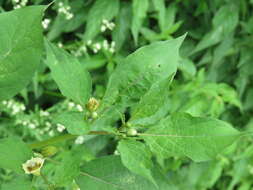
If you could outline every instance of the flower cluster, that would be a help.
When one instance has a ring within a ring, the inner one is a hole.
[[[100,27],[101,32],[104,32],[108,29],[112,31],[115,27],[115,23],[109,21],[105,19],[103,19],[102,22],[101,29]]]
[[[45,18],[42,22],[42,27],[45,29],[47,29],[51,21],[51,20],[46,18],[46,20]]]
[[[71,7],[69,5],[65,5],[61,2],[58,3],[59,8],[58,9],[58,13],[65,15],[66,20],[69,20],[73,18],[74,16],[74,15],[71,11]]]
[[[98,42],[92,43],[92,41],[90,40],[88,41],[87,42],[87,46],[91,48],[93,52],[93,53],[97,53],[101,50],[107,51],[111,53],[114,53],[115,51],[115,45],[116,45],[114,41],[113,40],[110,44],[107,40],[103,40],[102,42]]]
[[[6,101],[2,101],[1,103],[3,107],[3,111],[4,110],[11,114],[12,115],[14,115],[24,112],[26,108],[24,104],[16,101],[14,100],[10,100]]]
[[[12,0],[12,2],[14,6],[13,8],[16,9],[18,9],[26,6],[28,2],[28,0]]]

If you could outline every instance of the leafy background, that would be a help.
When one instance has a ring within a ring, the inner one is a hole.
[[[44,28],[44,33],[47,39],[74,55],[91,74],[93,81],[93,95],[101,99],[104,95],[106,85],[111,74],[124,57],[133,52],[138,48],[156,41],[172,39],[187,33],[187,36],[180,50],[181,58],[179,68],[169,92],[169,99],[165,104],[170,114],[181,111],[189,113],[194,116],[206,116],[227,121],[241,131],[251,131],[253,126],[252,114],[253,98],[252,80],[253,70],[252,66],[253,56],[252,51],[253,19],[252,15],[253,1],[249,0],[180,0],[174,1],[160,0],[73,0],[71,1],[56,1],[46,10],[42,24]],[[58,114],[68,110],[76,113],[82,110],[82,102],[75,103],[63,97],[53,79],[61,76],[51,75],[46,64],[41,64],[30,84],[13,98],[5,102],[0,94],[1,123],[0,137],[15,135],[20,136],[25,142],[32,142],[67,133],[60,128],[54,120]],[[158,181],[159,189],[194,189],[198,190],[211,189],[233,189],[246,190],[252,188],[253,162],[252,164],[253,149],[251,136],[244,136],[239,141],[214,160],[208,162],[194,163],[186,158],[171,157],[164,164],[167,174],[165,181],[160,171],[156,169],[154,178]],[[80,137],[73,142],[66,142],[60,146],[60,152],[55,159],[63,160],[69,170],[68,175],[74,175],[81,161],[89,163],[82,166],[86,173],[78,178],[76,182],[82,189],[116,189],[120,186],[126,189],[155,189],[154,184],[124,168],[118,156],[119,152],[116,148],[116,139],[106,136]],[[11,182],[16,175],[9,170],[0,169],[0,181],[3,189],[19,189],[27,185],[26,179],[17,179],[18,183]],[[36,0],[24,1],[0,0],[0,12],[18,9],[27,5],[49,4],[51,1]],[[59,166],[57,174],[52,177],[63,186],[68,182],[68,177],[64,175],[63,169]],[[106,179],[107,184],[103,181],[93,181],[87,173]],[[76,155],[82,155],[82,160],[75,158],[67,151],[71,147]],[[120,149],[125,149],[128,143],[124,141],[120,143]],[[45,170],[48,174],[51,170],[52,165],[47,164]],[[77,189],[76,183],[70,185],[65,189]],[[37,185],[44,189],[42,181],[38,180]],[[113,169],[111,176],[105,175]],[[74,81],[69,81],[70,87]],[[4,31],[2,24],[0,30]],[[146,163],[147,168],[151,163]],[[135,180],[134,185],[130,180]]]

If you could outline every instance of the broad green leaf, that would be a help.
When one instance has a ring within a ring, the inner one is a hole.
[[[138,42],[138,35],[143,23],[144,19],[146,18],[149,5],[149,1],[147,0],[133,0],[132,7],[132,11],[133,13],[131,29],[134,39],[136,45]]]
[[[146,94],[142,97],[140,101],[134,109],[133,109],[130,120],[128,122],[132,124],[147,125],[154,124],[159,118],[154,117],[154,114],[158,112],[163,106],[166,102],[168,98],[170,84],[173,79],[174,75],[171,76],[160,81],[154,84]]]
[[[26,86],[33,76],[40,62],[43,51],[43,44],[42,29],[41,22],[43,13],[45,6],[31,6],[25,8],[3,13],[0,14],[0,81],[0,100],[8,99],[14,96]]]
[[[1,139],[0,142],[0,168],[3,168],[12,170],[20,174],[24,174],[24,172],[22,168],[22,164],[24,163],[32,157],[32,152],[24,142],[18,138],[14,137],[8,137],[10,138]]]
[[[60,163],[56,168],[55,174],[53,178],[53,181],[56,186],[63,187],[68,185],[72,183],[75,178],[80,174],[80,169],[81,155],[79,154],[75,154],[75,152],[66,152],[64,156],[62,161]]]
[[[114,18],[118,13],[119,9],[119,0],[97,0],[93,5],[88,14],[86,28],[84,36],[84,40],[92,40],[100,31],[103,19],[110,20]]]
[[[64,125],[69,133],[75,135],[81,135],[85,134],[90,130],[90,126],[89,125],[84,119],[84,114],[83,114],[79,112],[65,112],[56,117],[55,121],[60,124]]]
[[[54,79],[63,95],[67,97],[84,106],[88,100],[90,96],[91,90],[91,79],[89,74],[81,63],[73,56],[69,54],[62,49],[55,46],[49,42],[46,42],[47,56],[46,64],[49,66],[53,79]]]
[[[179,55],[178,51],[181,44],[185,37],[185,35],[175,39],[171,40],[152,43],[151,45],[145,46],[139,49],[130,55],[117,67],[112,75],[111,75],[103,101],[104,105],[100,108],[111,105],[120,100],[120,98],[127,98],[131,100],[138,100],[142,96],[147,93],[153,84],[171,75],[176,72],[179,60]]]
[[[115,22],[116,26],[114,30],[113,31],[112,38],[113,36],[113,41],[115,41],[116,47],[117,50],[121,49],[122,46],[129,36],[130,32],[131,22],[131,8],[128,3],[123,3],[122,1],[121,6],[121,8]]]
[[[3,184],[1,188],[1,190],[22,190],[20,189],[25,190],[31,190],[32,186],[31,179],[30,181],[28,177],[28,179],[24,177],[19,176],[21,177],[16,177],[8,183]]]
[[[225,148],[232,144],[240,135],[238,131],[225,122],[215,119],[209,118],[193,117],[188,114],[182,113],[176,113],[171,116],[163,120],[158,124],[152,127],[143,134],[142,134],[146,143],[148,144],[152,152],[160,159],[165,159],[171,156],[186,156],[190,158],[195,161],[205,161],[213,159],[217,154],[222,152]]]
[[[197,45],[193,52],[194,53],[195,53],[220,42],[221,41],[234,30],[238,23],[239,16],[238,9],[233,3],[231,3],[220,8],[215,15],[212,21],[212,25],[213,25],[211,32],[207,33]],[[226,22],[223,21],[226,20]]]
[[[140,142],[133,140],[121,140],[118,145],[117,149],[119,150],[121,157],[122,163],[132,172],[140,175],[146,178],[156,185],[156,183],[152,176],[151,169],[153,168],[153,164],[152,159],[151,160],[152,155],[150,151],[146,145]]]
[[[158,19],[160,30],[163,32],[165,29],[165,25],[166,27],[165,23],[166,15],[166,9],[164,0],[153,0],[154,7],[157,12],[158,10]]]
[[[165,190],[172,189],[170,184],[168,184],[168,180],[160,171],[158,167],[154,171],[156,180],[159,187],[158,189],[154,184],[142,177],[131,172],[122,164],[119,156],[107,156],[105,157],[99,158],[88,163],[84,164],[81,174],[76,180],[77,184],[79,185],[81,189],[92,189],[115,190],[138,190],[142,189],[149,190]]]

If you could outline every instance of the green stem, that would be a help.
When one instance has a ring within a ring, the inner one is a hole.
[[[56,144],[64,141],[73,139],[79,136],[77,135],[65,134],[67,135],[63,135],[51,138],[47,140],[42,141],[33,143],[28,146],[32,149],[35,149],[40,148],[54,144]],[[91,131],[87,134],[84,135],[113,135],[113,133],[111,133],[104,131]]]

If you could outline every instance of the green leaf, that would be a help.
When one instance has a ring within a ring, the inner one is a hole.
[[[103,101],[104,106],[101,106],[101,110],[105,106],[111,105],[120,100],[120,98],[127,98],[131,100],[138,100],[142,96],[147,93],[153,84],[157,82],[166,78],[176,72],[179,60],[179,55],[178,51],[181,44],[185,37],[185,35],[175,39],[171,40],[152,43],[151,45],[145,46],[139,49],[130,55],[117,67],[112,75],[111,75]]]
[[[55,120],[56,122],[61,124],[64,125],[69,133],[75,135],[82,135],[87,133],[90,129],[90,127],[88,123],[84,120],[84,116],[82,113],[78,112],[67,112],[60,114]]]
[[[158,21],[160,29],[163,32],[165,29],[165,25],[166,27],[165,23],[166,13],[166,9],[164,0],[153,0],[154,7],[157,12],[158,10]]]
[[[18,190],[22,189],[27,190],[31,190],[32,186],[31,181],[28,179],[24,177],[23,177],[19,176],[21,177],[16,177],[10,182],[2,185],[1,190]]]
[[[116,47],[117,50],[121,49],[121,48],[126,40],[130,33],[131,21],[131,17],[132,11],[131,13],[131,8],[128,3],[123,3],[122,1],[120,12],[119,10],[119,15],[117,16],[115,24],[117,25],[113,31],[112,38],[113,36],[113,41],[115,41]]]
[[[25,8],[3,13],[0,14],[0,23],[1,27],[0,32],[0,87],[0,101],[6,99],[11,98],[24,88],[27,87],[26,86],[33,76],[40,62],[43,51],[43,44],[42,29],[41,22],[43,13],[45,6],[31,6]]]
[[[165,159],[171,156],[186,156],[190,158],[195,161],[205,161],[213,159],[217,154],[222,152],[225,148],[232,144],[240,135],[240,133],[228,124],[222,121],[215,119],[209,118],[193,117],[188,114],[182,113],[177,113],[163,120],[158,124],[152,127],[143,134],[144,139],[149,146],[152,152],[160,159]]]
[[[150,151],[146,145],[140,142],[133,140],[121,140],[118,145],[117,149],[119,150],[121,157],[122,163],[131,171],[144,177],[149,180],[156,185],[156,183],[152,176],[151,170],[153,167],[152,158],[151,160],[152,155]]]
[[[235,5],[231,3],[220,8],[215,15],[212,21],[213,27],[211,31],[212,32],[207,33],[197,45],[195,49],[194,49],[192,53],[195,53],[209,47],[218,43],[223,40],[226,36],[233,32],[237,25],[238,24],[239,14],[238,8]],[[226,20],[226,22],[223,21]]]
[[[132,7],[133,14],[132,21],[131,29],[134,39],[136,45],[138,42],[138,38],[139,30],[141,29],[144,19],[146,18],[149,5],[149,1],[147,0],[133,0]]]
[[[57,166],[54,177],[53,178],[54,183],[56,186],[63,187],[68,185],[72,183],[74,179],[75,178],[79,175],[80,171],[80,166],[81,158],[80,154],[75,154],[75,152],[66,152],[61,163]]]
[[[101,24],[102,26],[102,21],[103,19],[110,20],[114,18],[118,13],[119,9],[119,0],[97,0],[93,5],[88,14],[88,16],[85,33],[84,36],[84,40],[91,40],[100,32]]]
[[[47,56],[46,64],[49,66],[53,79],[54,79],[63,95],[67,97],[84,106],[88,100],[90,96],[91,92],[91,79],[89,73],[85,69],[83,65],[73,56],[69,54],[62,49],[55,46],[49,42],[46,42]]]
[[[32,151],[31,150],[23,141],[16,137],[8,137],[10,138],[1,139],[0,142],[0,168],[3,168],[12,170],[20,174],[24,174],[24,172],[22,168],[22,164],[26,162],[27,160],[31,159],[32,155]]]
[[[107,157],[102,157],[87,163],[83,167],[83,171],[80,176],[76,180],[77,184],[79,185],[81,189],[93,189],[116,190],[138,190],[142,189],[149,190],[167,190],[171,187],[168,183],[168,179],[160,172],[159,167],[154,170],[156,180],[159,187],[158,189],[154,184],[142,177],[131,172],[122,164],[119,156],[105,156]]]
[[[154,84],[146,94],[142,97],[140,101],[134,109],[133,109],[130,120],[128,122],[135,125],[137,124],[142,125],[148,125],[153,124],[158,120],[163,118],[157,118],[153,115],[156,113],[161,109],[168,99],[169,91],[170,84],[173,79],[174,75],[171,76],[160,81]]]

